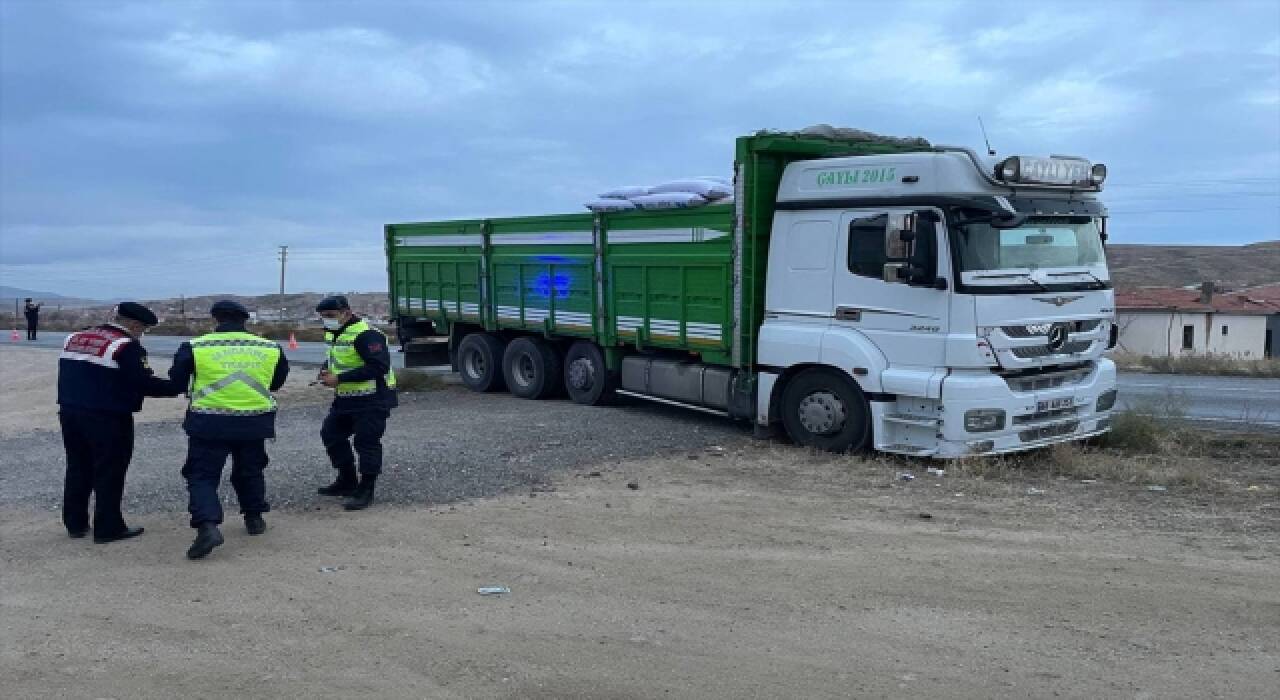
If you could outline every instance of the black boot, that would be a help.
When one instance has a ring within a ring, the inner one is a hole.
[[[194,560],[204,558],[216,547],[224,543],[224,539],[217,526],[212,523],[204,523],[199,526],[196,538],[187,552],[187,557]]]
[[[260,535],[266,532],[267,526],[261,513],[244,513],[244,520],[247,531],[249,535]]]
[[[372,475],[364,475],[359,484],[351,496],[344,501],[343,505],[344,509],[350,511],[366,509],[374,502],[374,490],[377,477]]]
[[[354,468],[342,468],[339,472],[334,482],[327,486],[317,489],[317,493],[327,496],[346,497],[351,496],[358,486],[357,474]]]

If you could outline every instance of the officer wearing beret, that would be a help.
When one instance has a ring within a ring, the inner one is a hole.
[[[376,480],[381,472],[383,453],[381,442],[391,410],[397,405],[396,384],[386,337],[352,312],[347,299],[342,296],[329,296],[315,307],[323,321],[328,348],[327,361],[320,374],[320,382],[335,390],[335,399],[321,429],[321,437],[332,464],[338,473],[334,483],[317,490],[322,495],[345,496],[344,509],[360,510],[372,505]],[[356,455],[359,459],[359,476],[357,480]]]
[[[186,555],[190,559],[201,559],[225,541],[218,527],[225,517],[217,491],[228,455],[232,463],[230,478],[249,535],[262,535],[267,528],[262,514],[271,510],[266,499],[264,471],[269,462],[264,440],[275,437],[276,401],[272,393],[284,385],[290,368],[280,345],[246,331],[249,311],[233,300],[221,300],[213,305],[210,312],[217,325],[214,331],[180,345],[168,375],[176,386],[187,387],[190,402],[183,426],[189,437],[187,458],[181,473],[188,483],[190,524],[198,532]]]
[[[71,538],[83,538],[92,529],[95,543],[107,543],[140,536],[144,529],[127,527],[120,510],[125,478],[133,452],[134,432],[133,413],[140,411],[145,397],[173,397],[181,392],[167,380],[155,376],[147,363],[147,354],[140,341],[147,328],[158,324],[153,312],[140,304],[126,301],[116,307],[112,322],[73,333],[66,339],[59,361],[58,384],[59,416],[66,456],[63,508],[63,522]],[[90,494],[95,496],[92,524],[89,517]]]

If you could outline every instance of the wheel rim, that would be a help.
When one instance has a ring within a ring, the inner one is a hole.
[[[478,380],[487,375],[487,366],[482,353],[473,350],[468,352],[464,359],[464,367],[468,375],[472,378]]]
[[[521,387],[528,387],[533,383],[536,377],[536,371],[533,359],[529,354],[525,353],[520,355],[516,360],[514,376],[517,382]]]
[[[847,408],[842,400],[832,392],[823,390],[810,393],[801,400],[798,407],[798,416],[802,427],[810,433],[818,435],[828,435],[840,432],[844,427],[848,414]]]
[[[595,369],[590,359],[582,357],[574,359],[569,365],[568,370],[568,382],[570,386],[576,390],[583,391],[589,390],[594,384]]]

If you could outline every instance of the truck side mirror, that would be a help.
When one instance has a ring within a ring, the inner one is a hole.
[[[886,259],[891,260],[907,260],[913,255],[917,217],[915,212],[909,213],[898,213],[889,215],[885,235],[885,243]]]
[[[909,267],[907,263],[899,262],[887,263],[883,265],[883,281],[890,284],[901,283],[905,284]]]

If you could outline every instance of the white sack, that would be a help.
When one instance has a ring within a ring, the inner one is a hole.
[[[653,194],[670,193],[691,193],[699,195],[706,199],[717,199],[725,197],[733,193],[732,187],[726,184],[708,180],[696,179],[688,179],[668,182],[650,188]]]
[[[585,207],[594,212],[610,212],[632,210],[638,208],[634,203],[625,199],[608,198],[602,197],[586,203]]]
[[[642,209],[665,209],[698,207],[707,203],[707,199],[698,194],[689,192],[665,192],[633,197],[630,201]]]
[[[598,195],[600,198],[609,199],[629,199],[633,197],[647,195],[652,193],[652,189],[647,186],[625,186],[612,189]]]

